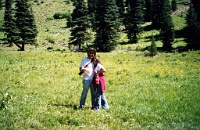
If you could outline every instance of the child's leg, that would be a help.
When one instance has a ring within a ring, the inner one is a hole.
[[[99,110],[100,110],[101,100],[101,92],[102,94],[101,89],[101,85],[99,83],[97,86],[96,100],[96,109]]]
[[[109,109],[109,107],[108,103],[104,94],[102,92],[101,97],[101,104],[103,109]]]

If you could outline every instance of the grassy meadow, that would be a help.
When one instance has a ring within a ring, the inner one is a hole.
[[[109,110],[91,111],[90,92],[88,92],[85,108],[81,110],[78,109],[80,97],[82,90],[82,77],[78,75],[81,59],[85,57],[87,53],[77,52],[70,52],[67,45],[70,35],[70,29],[66,27],[66,19],[53,19],[54,13],[71,13],[73,8],[72,3],[61,0],[39,0],[39,3],[33,3],[33,10],[35,15],[35,19],[39,33],[37,37],[38,46],[25,46],[25,52],[17,51],[18,47],[8,47],[0,44],[0,130],[80,130],[139,130],[200,130],[200,51],[178,52],[176,49],[170,53],[159,52],[155,57],[151,57],[145,56],[148,51],[139,51],[151,44],[150,36],[159,34],[158,30],[146,30],[140,34],[140,39],[138,44],[130,44],[118,45],[116,49],[109,53],[96,53],[107,70],[106,74],[107,88],[105,95],[110,106]],[[173,15],[173,19],[177,33],[186,26],[185,20],[186,12],[181,13],[183,14]],[[183,37],[176,37],[173,47],[175,48],[186,45]],[[1,30],[3,22],[3,10],[0,10],[0,40],[4,36]],[[124,44],[127,40],[126,35],[122,33],[119,42]],[[158,39],[156,42],[157,47],[161,47],[162,43]],[[49,52],[46,48],[52,48]]]
[[[200,51],[194,51],[179,53],[160,53],[154,57],[145,57],[143,52],[132,52],[114,51],[110,53],[98,53],[97,55],[102,61],[107,70],[106,74],[107,86],[106,97],[110,106],[110,110],[92,111],[90,108],[90,93],[88,93],[85,108],[79,111],[78,106],[82,88],[82,78],[78,74],[78,70],[81,59],[87,55],[85,53],[63,52],[54,52],[35,50],[31,50],[23,52],[19,52],[4,49],[0,51],[0,91],[3,95],[11,97],[6,103],[5,108],[0,110],[0,128],[3,130],[16,130],[29,129],[46,130],[53,129],[57,130],[74,129],[92,130],[96,129],[100,130],[145,129],[154,129],[167,130],[171,129],[182,130],[195,130],[200,129]]]

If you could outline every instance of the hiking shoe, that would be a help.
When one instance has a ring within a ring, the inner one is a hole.
[[[84,105],[80,105],[79,108],[79,109],[83,109]]]

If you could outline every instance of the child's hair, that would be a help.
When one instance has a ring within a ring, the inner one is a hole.
[[[101,65],[101,62],[98,57],[96,57],[95,56],[94,61],[96,61],[98,65],[99,62]]]

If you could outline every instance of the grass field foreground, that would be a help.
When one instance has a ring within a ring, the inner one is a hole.
[[[2,130],[13,129],[53,129],[59,130],[68,129],[81,129],[86,130],[90,129],[107,130],[115,129],[119,130],[124,129],[186,129],[196,130],[200,128],[200,51],[194,51],[179,53],[160,53],[154,58],[144,57],[143,52],[124,52],[98,53],[97,55],[101,60],[106,69],[107,91],[105,92],[110,108],[109,110],[93,111],[90,108],[90,93],[88,93],[85,107],[82,111],[78,109],[79,101],[82,87],[81,78],[78,74],[78,70],[81,59],[87,55],[84,53],[78,53],[70,52],[64,53],[33,50],[22,52],[0,50],[0,91],[5,95],[11,96],[6,108],[0,110],[0,127]],[[4,91],[9,88],[7,92]]]

